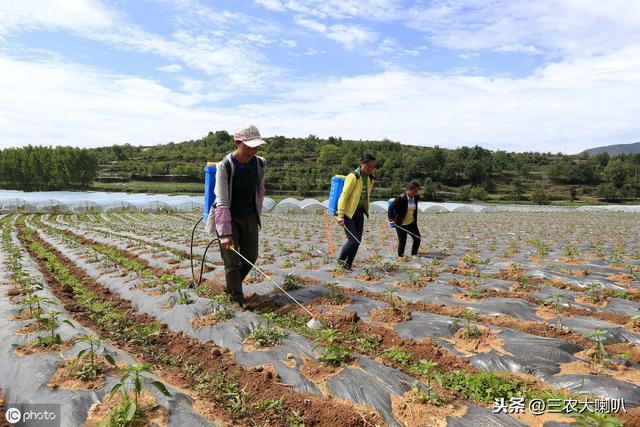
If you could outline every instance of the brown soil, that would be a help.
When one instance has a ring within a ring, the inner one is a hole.
[[[420,280],[419,280],[412,284],[405,282],[401,282],[397,281],[391,283],[392,286],[405,290],[419,290],[425,287],[426,285],[426,281]]]
[[[599,319],[620,325],[624,325],[628,323],[630,319],[630,316],[626,316],[620,315],[614,313],[602,312],[590,312],[587,310],[576,307],[564,307],[563,310],[564,312],[575,315],[580,316],[594,317]]]
[[[629,360],[636,363],[640,363],[640,347],[630,343],[618,343],[616,344],[606,345],[605,348],[608,354],[612,356],[628,352]]]
[[[48,385],[54,389],[83,389],[87,390],[100,389],[104,387],[105,383],[104,374],[113,373],[119,368],[125,367],[122,363],[119,367],[115,367],[106,362],[102,357],[96,355],[96,361],[100,367],[100,371],[98,375],[95,379],[85,380],[71,376],[72,369],[78,369],[89,364],[89,358],[86,357],[75,366],[76,358],[69,358],[64,363],[59,365],[57,370],[49,381]]]
[[[635,333],[639,333],[640,335],[640,321],[637,321],[633,322],[631,321],[623,325],[625,328]]]
[[[590,271],[585,269],[570,269],[569,271],[568,269],[568,274],[574,277],[585,277],[589,275],[590,273]]]
[[[594,363],[589,363],[580,361],[561,364],[560,367],[561,371],[557,375],[568,375],[572,374],[587,375],[603,375],[610,376],[619,380],[635,384],[635,385],[640,386],[640,371],[620,364],[611,364],[607,366]],[[583,356],[586,359],[590,358],[588,357],[589,350],[587,350],[576,354],[577,357]]]
[[[552,320],[557,318],[561,316],[563,312],[555,310],[554,308],[549,306],[542,305],[538,307],[537,306],[535,314],[539,317],[546,320]]]
[[[311,277],[305,276],[300,276],[294,275],[293,277],[296,283],[296,284],[304,286],[311,285],[320,285],[321,281],[317,279]]]
[[[21,310],[19,313],[10,320],[14,321],[23,321],[31,319],[31,314],[29,309],[28,308],[24,310]]]
[[[621,411],[620,413],[616,414],[616,416],[625,421],[625,426],[631,427],[632,426],[640,426],[640,406],[635,408],[630,408],[625,411]]]
[[[203,328],[204,327],[214,325],[220,322],[216,317],[216,313],[211,313],[204,316],[196,317],[192,318],[190,322],[192,327],[195,329]]]
[[[25,335],[36,332],[46,330],[45,326],[41,323],[37,321],[34,321],[30,323],[29,324],[22,327],[15,332],[16,334]]]
[[[0,392],[0,426],[4,427],[6,422],[5,419],[6,421],[4,414],[4,394],[1,389]]]
[[[381,276],[376,274],[372,274],[362,273],[355,277],[361,281],[370,282],[376,282],[381,280]]]
[[[586,296],[584,295],[578,295],[574,297],[575,301],[582,304],[595,307],[601,307],[599,308],[606,307],[608,303],[606,299],[598,301],[599,302],[594,302]]]
[[[579,345],[583,346],[588,342],[581,336],[566,329],[556,327],[545,322],[528,321],[504,315],[497,316],[479,316],[478,320],[484,324],[507,327],[516,330],[538,336],[554,338],[564,339]],[[460,314],[469,310],[462,306],[447,306],[440,303],[415,302],[407,304],[411,311],[427,312],[452,317],[460,317]],[[383,301],[384,297],[374,292],[359,290],[351,290],[344,288],[345,294],[354,295],[362,295],[375,300]],[[572,307],[567,313],[563,308],[562,316],[572,316],[577,314],[584,315],[585,310],[581,310],[577,313],[571,311]],[[622,316],[618,321],[622,321],[626,318]]]
[[[152,290],[146,291],[149,296],[159,296],[163,295],[168,291],[160,289],[159,289],[156,289]]]
[[[157,425],[161,427],[167,427],[170,413],[167,408],[157,405],[155,397],[147,391],[143,390],[139,399],[138,404],[150,421],[150,425]],[[84,427],[99,427],[100,421],[106,419],[110,410],[118,406],[120,402],[120,394],[116,394],[112,399],[109,399],[109,394],[106,394],[101,403],[94,404],[90,409]],[[133,396],[132,392],[129,396]]]
[[[425,338],[421,341],[400,337],[392,328],[359,322],[353,323],[339,316],[326,318],[326,322],[346,334],[354,332],[354,327],[358,336],[364,336],[374,334],[381,338],[380,348],[387,348],[395,346],[401,346],[405,351],[411,355],[413,361],[417,361],[421,359],[427,359],[439,364],[445,370],[455,369],[470,372],[478,372],[470,363],[455,356],[440,346],[433,340],[429,338]],[[385,361],[385,364],[402,370],[404,367],[394,362]],[[367,352],[357,346],[350,346],[354,349],[365,353]],[[299,314],[302,315],[301,308]]]
[[[301,412],[309,424],[324,425],[333,424],[338,425],[357,426],[371,424],[383,425],[381,416],[371,410],[365,412],[356,410],[353,406],[334,398],[330,400],[309,393],[295,393],[290,388],[276,383],[264,373],[246,369],[236,363],[231,353],[226,349],[221,349],[211,342],[204,342],[170,330],[163,324],[159,333],[151,338],[146,346],[132,345],[113,334],[114,331],[101,327],[89,318],[89,312],[78,303],[70,287],[57,285],[57,282],[35,254],[31,253],[49,283],[53,284],[52,290],[75,319],[83,325],[110,339],[113,344],[140,360],[151,364],[164,382],[177,388],[182,389],[196,401],[212,407],[211,399],[214,395],[194,391],[193,381],[187,380],[181,368],[167,363],[161,356],[179,358],[183,361],[202,365],[202,370],[212,374],[224,372],[249,393],[253,400],[284,397],[285,409],[288,413],[295,410]],[[38,240],[46,249],[52,253],[100,300],[108,300],[116,304],[115,310],[128,314],[128,318],[132,324],[147,325],[158,325],[157,320],[147,315],[136,312],[129,302],[116,296],[108,289],[98,284],[62,254],[43,241]],[[247,412],[244,418],[232,421],[243,425],[251,425],[249,420],[258,420],[263,414],[253,408],[251,399],[247,404]],[[214,411],[213,420],[225,424],[231,423],[230,415],[218,406]],[[282,425],[283,419],[271,420],[272,425]]]
[[[479,277],[480,275],[475,266],[466,264],[461,262],[457,267],[453,268],[447,268],[442,271],[447,272],[454,274],[460,275],[467,276]]]
[[[584,263],[585,262],[577,258],[563,257],[562,257],[558,260],[568,265],[583,265]]]
[[[410,310],[406,307],[393,309],[389,307],[384,307],[380,308],[376,308],[372,309],[370,319],[372,321],[383,323],[397,323],[405,321],[411,320],[411,314]]]
[[[15,297],[21,295],[21,291],[19,288],[15,287],[14,287],[5,292],[5,295],[10,298]]]
[[[17,347],[14,351],[16,355],[21,356],[27,356],[36,354],[51,353],[63,353],[70,349],[75,343],[75,341],[64,341],[58,344],[52,346],[44,347],[40,347],[35,345],[35,340],[25,346]]]
[[[5,399],[4,394],[0,389],[0,427],[10,427],[11,425],[6,421],[5,410]]]
[[[469,407],[456,403],[440,406],[420,403],[417,399],[414,392],[410,391],[401,396],[392,392],[391,397],[393,414],[403,425],[412,427],[423,426],[446,427],[448,416],[461,417],[466,414]]]
[[[245,295],[245,305],[247,309],[252,310],[262,310],[260,309],[276,311],[278,308],[269,295],[260,295],[253,293],[255,294]]]
[[[303,362],[299,369],[302,375],[314,383],[321,391],[324,396],[331,396],[326,386],[326,381],[344,369],[344,367],[325,366],[308,357],[304,356],[303,358]]]
[[[267,279],[262,275],[258,271],[257,274],[252,273],[250,274],[244,279],[243,284],[248,285],[253,284],[257,284],[262,282]],[[272,277],[273,273],[270,271],[262,269],[262,270],[267,276]]]
[[[608,280],[609,279],[613,281],[617,284],[623,286],[629,286],[632,282],[633,280],[625,274],[621,273],[613,273],[608,276]]]
[[[523,332],[538,336],[561,339],[568,341],[581,346],[587,345],[591,341],[581,335],[564,328],[558,328],[548,323],[544,322],[528,321],[504,315],[497,316],[480,316],[478,321],[496,326],[506,327]]]
[[[513,355],[505,350],[504,349],[504,340],[496,335],[500,331],[492,331],[488,328],[481,325],[476,325],[483,333],[480,335],[467,340],[464,336],[464,327],[458,330],[451,339],[444,339],[453,344],[455,349],[469,357],[479,353],[486,353],[495,350],[502,354]]]
[[[350,270],[343,269],[342,267],[337,267],[330,271],[330,272],[333,277],[343,277],[349,274],[350,272]]]
[[[248,338],[244,338],[246,339],[243,342],[243,350],[246,352],[262,351],[266,351],[272,348],[271,346],[262,346],[256,345],[253,341]]]
[[[575,291],[576,292],[582,292],[583,289],[577,286],[568,283],[558,278],[552,278],[547,281],[553,284],[553,286],[559,289]]]

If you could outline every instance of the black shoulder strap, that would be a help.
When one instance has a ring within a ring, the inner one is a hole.
[[[262,168],[263,170],[264,166],[264,160],[261,158],[257,156],[256,156],[258,163],[261,169]]]
[[[228,187],[229,187],[231,183],[231,161],[229,157],[227,156],[225,156],[225,157],[222,162],[222,163],[225,168],[227,172],[228,177],[227,175],[228,183],[227,182]]]

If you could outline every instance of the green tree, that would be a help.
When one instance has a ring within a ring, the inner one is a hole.
[[[521,177],[517,177],[512,181],[513,197],[515,200],[519,201],[523,199],[524,187],[524,181]]]
[[[488,194],[485,188],[480,186],[476,186],[472,187],[469,193],[471,199],[478,200],[487,200],[488,198]]]
[[[539,205],[544,205],[549,204],[549,196],[544,189],[540,182],[535,182],[532,188],[532,192],[531,197],[532,202]]]

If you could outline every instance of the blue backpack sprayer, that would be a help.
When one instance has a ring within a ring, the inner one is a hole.
[[[201,284],[205,260],[208,249],[215,242],[220,240],[217,238],[212,239],[208,244],[202,256],[199,277],[196,282],[193,261],[193,245],[195,230],[201,221],[207,222],[209,212],[215,200],[215,186],[216,164],[215,162],[208,162],[204,169],[205,184],[204,201],[203,215],[197,222],[193,228],[191,236],[190,253],[190,260],[192,276],[192,281],[195,287]]]
[[[191,234],[190,257],[192,276],[192,281],[195,286],[199,286],[201,284],[206,254],[212,243],[221,241],[218,238],[212,239],[208,244],[203,254],[200,269],[199,279],[196,281],[193,263],[193,242],[196,228],[202,221],[207,222],[210,210],[215,200],[216,163],[212,162],[208,162],[204,169],[205,185],[203,216],[198,220],[193,229]],[[248,260],[237,250],[232,245],[229,249],[233,251],[247,262],[269,280],[309,314],[311,315],[311,319],[306,324],[308,328],[316,330],[322,329],[322,324],[318,321],[316,316],[308,309],[298,301],[288,292],[272,279],[270,275],[265,274],[262,270]]]
[[[332,177],[328,204],[328,209],[323,219],[323,225],[326,235],[329,254],[333,254],[335,251],[332,240],[332,231],[333,223],[328,219],[337,215],[338,203],[344,187],[346,176],[342,175],[337,175]],[[343,225],[344,230],[352,236],[365,251],[372,255],[367,248],[362,242],[361,240],[357,239],[347,227]],[[389,274],[380,261],[376,261],[384,272],[387,277]],[[327,220],[329,223],[328,228],[326,224]]]

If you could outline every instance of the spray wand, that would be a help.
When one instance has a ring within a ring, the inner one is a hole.
[[[271,276],[265,273],[258,267],[250,261],[245,257],[232,245],[228,248],[234,252],[264,276],[267,280],[271,281],[274,285],[282,291],[293,301],[297,304],[311,316],[311,320],[308,321],[306,325],[309,329],[318,330],[322,329],[322,324],[312,312],[303,305],[277,283],[273,280]]]

